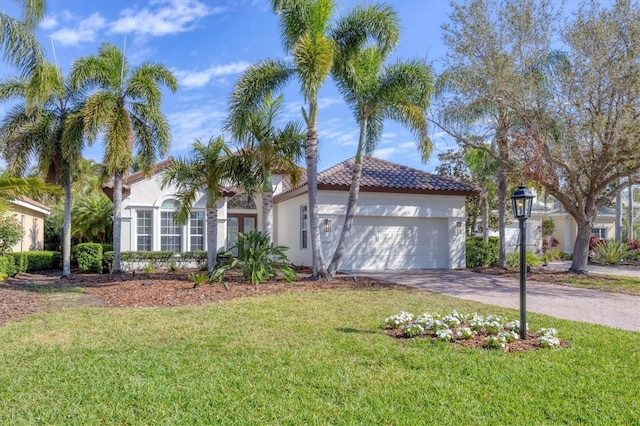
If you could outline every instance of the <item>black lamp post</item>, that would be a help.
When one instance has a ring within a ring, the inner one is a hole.
[[[515,216],[519,221],[520,233],[520,339],[527,339],[526,322],[526,233],[526,221],[531,215],[532,203],[534,196],[526,187],[520,186],[513,194],[511,198],[512,202],[513,212]]]

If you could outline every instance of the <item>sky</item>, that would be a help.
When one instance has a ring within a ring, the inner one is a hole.
[[[172,130],[172,146],[169,155],[185,155],[196,138],[204,141],[221,134],[221,127],[227,113],[227,103],[235,82],[252,63],[268,58],[285,59],[277,18],[270,9],[270,0],[48,0],[46,17],[37,30],[37,34],[50,62],[57,63],[66,76],[77,58],[97,54],[99,45],[106,41],[123,48],[132,67],[148,62],[161,63],[174,72],[179,82],[179,90],[175,93],[164,90],[163,110]],[[448,21],[450,10],[449,0],[388,0],[388,4],[397,11],[401,26],[400,42],[390,61],[419,58],[431,64],[435,72],[441,71],[446,51],[442,41],[441,25]],[[319,170],[324,170],[355,155],[358,127],[352,115],[332,82],[328,79],[319,94]],[[393,122],[386,122],[383,136],[373,156],[431,172],[438,165],[437,154],[456,146],[440,132],[430,129],[435,151],[427,163],[422,162],[416,148],[415,138],[410,132]],[[284,119],[301,120],[302,97],[293,79],[284,92]],[[104,148],[98,143],[84,153],[85,157],[101,162]],[[343,16],[352,5],[367,2],[352,0],[338,0],[338,16]],[[10,9],[15,2],[3,2],[7,12],[16,16]],[[0,118],[8,109],[9,105],[0,105]],[[6,66],[2,68],[4,78],[7,70]]]

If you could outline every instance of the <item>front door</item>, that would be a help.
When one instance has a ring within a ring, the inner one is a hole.
[[[230,248],[234,246],[237,242],[239,233],[245,233],[250,231],[256,229],[257,219],[257,215],[253,214],[229,214],[228,216],[227,237],[228,235],[227,247]],[[234,249],[232,254],[237,255],[237,250]]]

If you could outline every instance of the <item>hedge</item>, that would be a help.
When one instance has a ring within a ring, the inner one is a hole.
[[[144,263],[152,269],[168,269],[175,267],[179,269],[183,269],[193,263],[197,263],[198,267],[206,266],[207,262],[207,251],[194,251],[178,253],[162,251],[125,251],[121,253],[121,262],[138,263]],[[103,253],[103,259],[104,263],[103,266],[107,271],[111,269],[113,260],[113,251]]]
[[[485,243],[482,237],[468,237],[466,241],[466,266],[469,268],[488,265],[496,265],[498,261],[498,255],[499,249],[497,237],[489,237],[489,242]]]
[[[0,257],[0,280],[13,276],[23,272],[29,272],[48,269],[56,269],[60,267],[61,253],[54,251],[31,251],[27,252],[10,252]]]
[[[98,243],[80,243],[75,248],[75,255],[79,270],[84,273],[89,272],[102,273],[103,267],[102,265],[103,259],[102,245]]]

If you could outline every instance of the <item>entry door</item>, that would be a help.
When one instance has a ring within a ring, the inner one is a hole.
[[[250,231],[256,229],[257,215],[237,214],[228,214],[227,239],[227,247],[230,248],[236,244],[238,240],[238,233],[245,233]],[[234,255],[237,255],[237,250],[233,250]]]

